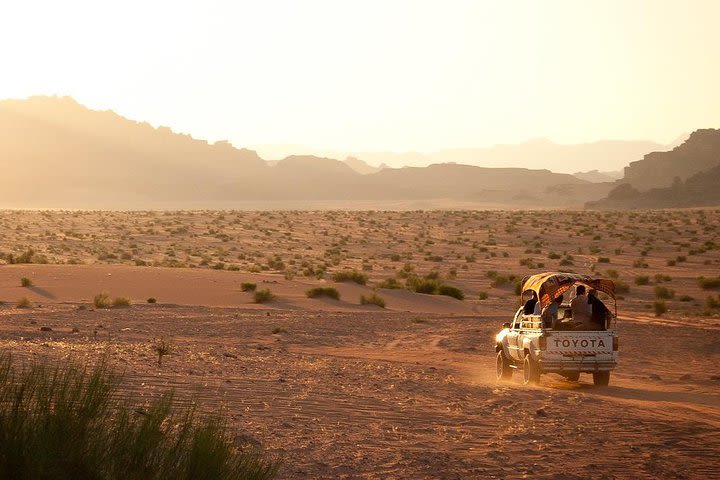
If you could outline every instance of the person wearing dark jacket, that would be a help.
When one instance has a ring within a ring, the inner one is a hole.
[[[591,305],[591,323],[597,326],[597,330],[606,330],[607,326],[607,319],[610,313],[610,312],[603,302],[597,297],[597,290],[591,289],[588,294],[588,304]]]
[[[534,313],[536,304],[538,303],[538,300],[537,295],[535,291],[532,291],[532,298],[528,299],[524,306],[523,311],[524,315],[531,315]]]

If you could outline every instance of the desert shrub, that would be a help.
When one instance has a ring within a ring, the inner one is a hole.
[[[659,284],[665,282],[670,282],[672,281],[672,277],[668,275],[662,274],[656,274],[654,277],[655,282]]]
[[[438,294],[440,295],[449,296],[455,298],[459,300],[463,300],[465,296],[463,292],[458,288],[453,286],[445,285],[440,285],[438,288]]]
[[[94,297],[93,302],[94,306],[97,308],[110,308],[111,304],[111,302],[108,294],[106,293],[99,293]]]
[[[643,285],[647,285],[651,282],[649,276],[643,275],[639,275],[641,276],[636,276],[634,279],[634,283],[639,286]]]
[[[481,291],[479,294],[479,299],[482,300],[486,300],[488,297],[488,293],[484,291]]]
[[[615,292],[618,294],[626,294],[630,292],[630,285],[620,280],[617,280],[613,283],[615,283]]]
[[[147,303],[151,304],[155,304],[157,302],[156,298],[152,297],[151,297],[147,299]]]
[[[360,300],[361,305],[370,305],[368,304],[376,305],[382,308],[385,308],[386,304],[385,300],[381,297],[375,293],[368,296],[361,295]]]
[[[519,264],[522,266],[526,266],[527,268],[532,269],[536,268],[536,264],[534,262],[532,258],[525,258],[519,260]]]
[[[309,298],[317,298],[323,296],[329,297],[339,301],[340,295],[336,288],[330,287],[316,287],[311,289],[306,292],[306,296]]]
[[[619,274],[617,270],[613,269],[608,269],[606,273],[607,273],[608,277],[612,278],[610,279],[615,279],[619,278]]]
[[[275,335],[279,334],[283,334],[287,333],[287,330],[285,328],[279,327],[274,327],[271,332],[271,333]]]
[[[598,263],[610,263],[610,258],[606,257],[599,257],[597,260]]]
[[[720,288],[720,277],[714,278],[710,278],[700,277],[698,280],[698,285],[703,289],[708,290]]]
[[[378,288],[393,289],[400,289],[404,288],[404,285],[394,278],[388,278],[377,285]]]
[[[0,359],[0,477],[19,479],[109,479],[118,478],[158,480],[181,478],[252,479],[262,480],[274,478],[277,467],[257,451],[241,451],[236,448],[231,433],[221,417],[199,417],[191,407],[178,407],[170,393],[141,406],[130,405],[119,391],[120,379],[102,363],[92,369],[68,363],[52,366],[46,363],[35,363],[21,369],[15,368],[7,354]]]
[[[416,277],[409,277],[407,280],[407,284],[409,289],[417,293],[428,294],[436,294],[440,285],[439,281],[436,279]]]
[[[498,273],[494,271],[487,271],[486,276],[492,280],[490,284],[492,288],[499,288],[504,286],[513,281],[515,277],[512,275],[506,276]]]
[[[661,299],[670,299],[674,298],[675,294],[674,290],[668,288],[663,286],[656,285],[654,289],[655,294],[656,298]]]
[[[666,264],[668,265],[666,266],[676,266],[676,261],[674,260],[667,260]]]
[[[265,303],[273,300],[276,296],[268,289],[261,289],[263,290],[258,290],[254,292],[254,303]]]
[[[678,298],[678,300],[682,302],[690,302],[694,300],[695,299],[691,296],[687,295],[683,295]]]
[[[655,314],[655,316],[659,317],[666,313],[668,309],[666,304],[664,300],[657,300],[653,303],[653,307]]]
[[[129,298],[125,297],[116,297],[112,302],[112,306],[115,308],[120,308],[129,307],[131,303]]]
[[[344,270],[333,273],[333,280],[336,282],[342,282],[348,280],[357,283],[361,285],[365,285],[368,280],[368,276],[365,274],[356,270]]]
[[[720,308],[720,296],[717,300],[712,296],[708,296],[706,300],[706,307],[709,309],[715,309]]]
[[[154,341],[152,349],[158,356],[158,366],[162,366],[162,358],[166,355],[172,353],[173,345],[169,342],[163,339],[159,339]]]
[[[30,300],[26,297],[21,297],[23,298],[19,299],[15,306],[18,308],[30,308],[32,304]]]
[[[254,283],[246,282],[245,283],[241,283],[241,290],[244,292],[254,292],[258,286]]]
[[[22,277],[21,280],[21,286],[24,287],[28,287],[32,286],[32,280],[26,277]]]

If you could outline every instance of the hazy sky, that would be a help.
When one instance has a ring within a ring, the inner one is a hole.
[[[84,104],[211,140],[228,139],[237,146],[264,144],[301,144],[348,151],[365,150],[419,151],[520,142],[533,137],[547,137],[562,144],[607,139],[646,139],[667,143],[682,133],[703,127],[720,127],[720,0],[682,0],[560,1],[400,0],[193,1],[25,1],[3,2],[0,18],[0,98],[19,98],[37,94],[71,95]]]

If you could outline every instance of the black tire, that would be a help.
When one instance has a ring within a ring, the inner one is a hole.
[[[530,384],[538,384],[540,379],[540,373],[539,368],[536,361],[528,354],[524,357],[523,368],[523,384],[527,385]]]
[[[504,350],[500,349],[496,357],[496,380],[508,380],[512,378],[512,369],[510,366],[510,361],[504,354]]]
[[[579,380],[580,372],[569,372],[567,373],[562,373],[561,375],[566,379],[569,381],[573,382],[577,382]]]
[[[594,385],[599,386],[608,386],[610,377],[610,371],[598,371],[593,373],[593,381]]]

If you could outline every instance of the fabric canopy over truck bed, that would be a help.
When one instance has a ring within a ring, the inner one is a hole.
[[[524,278],[522,282],[522,293],[533,291],[537,294],[539,300],[542,308],[548,306],[555,298],[564,293],[577,283],[583,284],[606,294],[615,300],[615,285],[612,280],[596,278],[586,275],[557,272],[547,272],[529,276]]]

